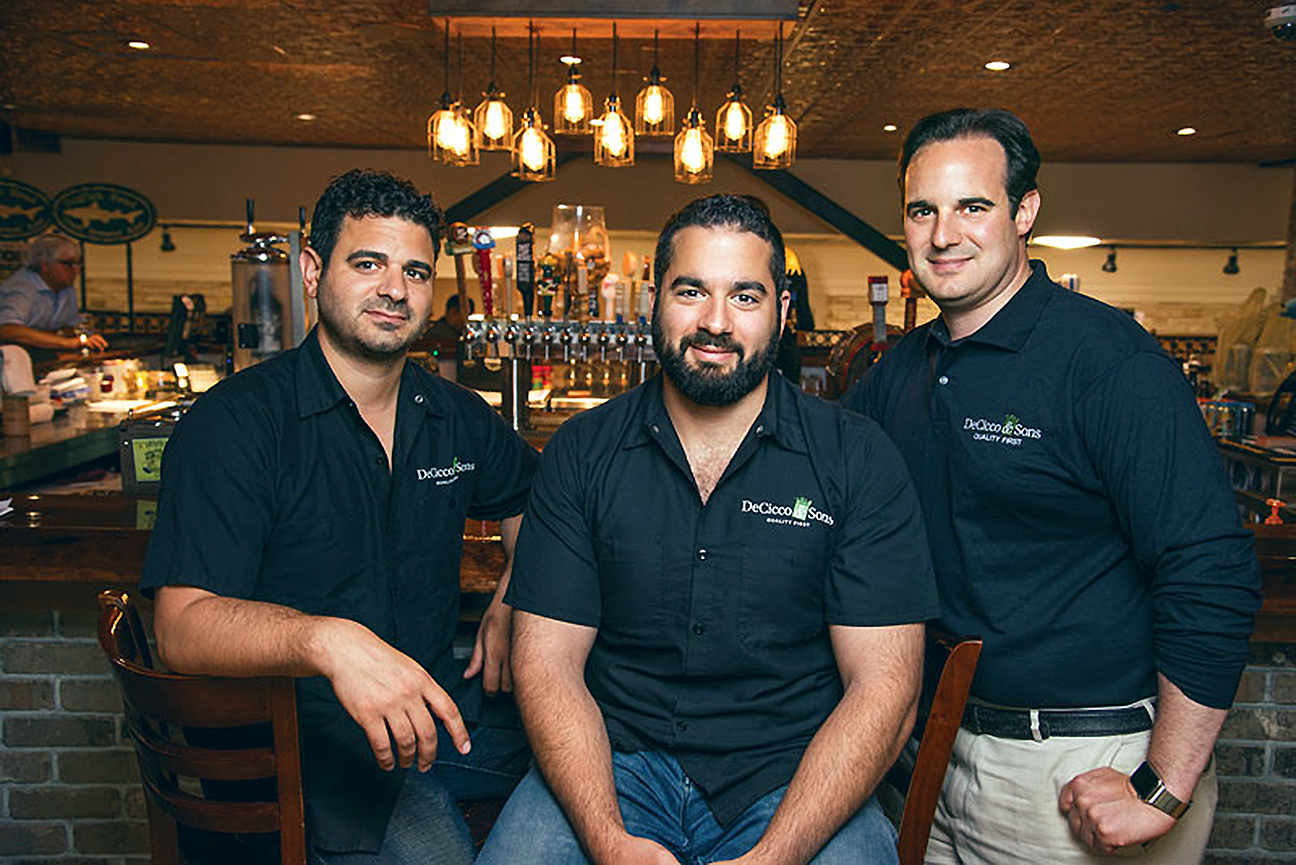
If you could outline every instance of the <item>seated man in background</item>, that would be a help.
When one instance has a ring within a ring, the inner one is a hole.
[[[180,422],[165,451],[158,519],[149,547],[142,587],[157,594],[155,621],[160,655],[175,670],[227,676],[296,675],[311,861],[343,865],[471,862],[474,851],[454,799],[506,795],[529,759],[520,729],[466,724],[481,717],[482,694],[511,689],[508,655],[511,613],[502,603],[513,546],[537,456],[479,397],[406,361],[406,348],[427,326],[441,215],[429,197],[387,173],[352,171],[333,181],[317,203],[301,265],[307,292],[318,299],[319,323],[300,346],[226,379],[201,397]],[[497,593],[483,616],[469,668],[462,673],[452,654],[459,609],[459,569],[464,518],[500,520],[507,563]]]
[[[520,708],[538,762],[511,797],[478,861],[490,865],[577,863],[771,862],[780,864],[896,861],[895,834],[872,794],[912,727],[920,683],[925,620],[937,613],[933,577],[916,498],[896,449],[875,424],[806,395],[771,370],[788,303],[782,237],[760,201],[719,194],[693,202],[669,220],[658,241],[652,333],[664,375],[568,421],[545,448],[521,538],[508,603],[515,607],[514,670]]]
[[[26,348],[35,360],[52,359],[57,351],[75,351],[84,347],[99,350],[106,348],[107,342],[102,336],[80,332],[59,333],[63,330],[72,331],[80,321],[75,283],[82,266],[81,250],[76,241],[62,235],[46,234],[34,239],[27,249],[24,267],[0,283],[0,344],[15,344]]]

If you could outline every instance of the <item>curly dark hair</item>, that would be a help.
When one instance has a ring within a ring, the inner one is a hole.
[[[674,237],[680,230],[690,227],[715,228],[729,228],[754,234],[771,245],[770,268],[776,297],[787,288],[787,280],[784,243],[780,231],[772,220],[768,206],[759,197],[748,195],[716,194],[692,201],[668,219],[659,236],[655,250],[654,275],[659,288],[672,259]]]
[[[930,115],[920,120],[908,134],[901,151],[898,167],[898,182],[903,196],[906,169],[917,151],[927,144],[965,138],[988,137],[998,142],[1004,151],[1006,160],[1006,190],[1013,215],[1026,194],[1037,189],[1037,174],[1041,159],[1027,126],[1021,119],[1007,110],[995,108],[958,108]]]
[[[397,217],[425,227],[431,236],[435,255],[441,237],[443,215],[430,196],[421,194],[410,182],[385,171],[353,169],[331,181],[317,202],[313,212],[308,243],[321,258],[323,268],[327,269],[345,215],[358,219],[366,216]]]

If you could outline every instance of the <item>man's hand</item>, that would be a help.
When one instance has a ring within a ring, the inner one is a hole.
[[[417,759],[418,771],[428,771],[436,755],[437,735],[433,715],[442,720],[460,753],[466,753],[471,748],[467,732],[455,703],[418,663],[390,646],[362,625],[346,619],[329,619],[327,628],[319,635],[320,645],[326,646],[327,662],[321,666],[341,704],[365,732],[378,763],[385,770],[391,770],[397,761],[403,767],[409,767]],[[396,747],[394,758],[391,744],[394,740]]]
[[[679,865],[679,860],[666,848],[656,842],[646,838],[625,834],[608,846],[602,854],[595,857],[601,865],[655,865]]]
[[[476,635],[473,652],[469,665],[463,674],[466,679],[482,672],[483,688],[487,694],[494,695],[500,691],[511,692],[513,688],[510,660],[510,650],[512,627],[512,611],[497,595],[490,603],[482,618]]]
[[[85,347],[95,351],[102,351],[106,349],[108,344],[105,338],[98,334],[87,334],[84,346]],[[76,339],[77,345],[73,347],[82,347],[79,338]]]
[[[1118,847],[1150,841],[1168,832],[1176,823],[1175,819],[1139,799],[1127,775],[1109,767],[1102,767],[1076,776],[1063,787],[1059,797],[1059,810],[1067,817],[1073,834],[1097,854],[1110,854]]]

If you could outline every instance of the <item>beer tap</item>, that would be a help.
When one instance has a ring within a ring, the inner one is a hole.
[[[478,272],[483,308],[484,318],[489,321],[493,318],[494,312],[491,260],[490,250],[494,248],[496,244],[487,227],[479,227],[473,232],[472,245],[476,253],[473,261],[474,269]]]
[[[605,327],[601,329],[598,339],[600,354],[600,363],[606,363],[607,359],[607,349],[611,336],[608,329]]]

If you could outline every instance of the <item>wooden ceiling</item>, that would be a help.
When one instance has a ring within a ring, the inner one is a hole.
[[[1296,42],[1278,42],[1262,26],[1269,0],[1072,0],[1047,4],[1025,0],[801,0],[799,20],[788,24],[783,92],[800,130],[800,157],[892,158],[908,125],[929,112],[961,105],[997,105],[1016,111],[1029,123],[1046,160],[1229,162],[1290,164],[1296,153]],[[0,7],[0,119],[12,126],[64,136],[161,141],[413,149],[425,146],[425,123],[444,89],[443,19],[430,17],[426,0],[129,0],[51,3],[46,0],[4,0]],[[756,111],[772,97],[774,23],[744,23],[738,78]],[[475,105],[489,78],[490,41],[480,24],[457,26],[451,18],[451,33],[464,35],[462,77],[453,61],[458,35],[452,37],[451,89]],[[735,77],[733,40],[727,37],[702,40],[700,105],[709,124]],[[610,21],[581,22],[578,44],[584,79],[599,104],[612,88]],[[541,38],[536,75],[542,113],[551,122],[553,93],[566,79],[558,57],[570,50],[571,32],[564,25],[537,18]],[[517,114],[527,100],[527,44],[514,20],[498,40],[496,79]],[[658,63],[677,99],[677,118],[689,107],[692,88],[693,43],[664,33]],[[653,59],[642,21],[621,40],[617,87],[630,105]],[[982,67],[992,59],[1008,60],[1013,68],[996,74]],[[560,141],[559,148],[589,148],[588,141]],[[127,47],[132,38],[150,42],[147,52]],[[1199,131],[1190,137],[1175,134],[1186,125]]]

